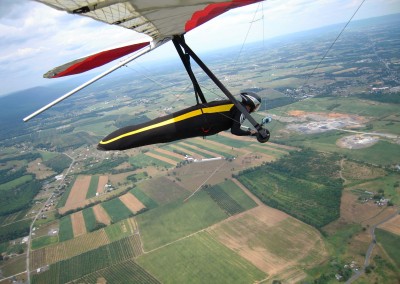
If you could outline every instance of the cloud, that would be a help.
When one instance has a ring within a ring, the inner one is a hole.
[[[109,47],[132,41],[140,37],[133,31],[95,21],[89,18],[70,14],[56,10],[35,1],[17,0],[0,0],[0,77],[2,81],[2,88],[0,92],[7,92],[30,87],[36,85],[46,84],[51,81],[41,79],[42,74],[56,66]],[[347,21],[363,0],[270,0],[233,10],[210,21],[187,34],[187,42],[197,51],[209,50],[231,45],[238,45],[242,43],[251,25],[248,42],[281,35]],[[397,0],[367,0],[363,5],[356,18],[363,18],[391,13],[400,12],[400,6]],[[150,54],[145,57],[150,60],[155,58],[153,54],[162,57],[175,56],[173,48],[169,45],[159,49],[165,51]],[[253,23],[249,23],[254,19],[264,19]]]

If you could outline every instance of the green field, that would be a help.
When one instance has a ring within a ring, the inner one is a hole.
[[[350,135],[347,133],[336,131],[335,132],[331,132],[307,135],[298,135],[285,141],[290,145],[308,147],[318,151],[333,152],[341,154],[353,159],[373,164],[384,165],[391,165],[398,162],[397,156],[392,154],[400,151],[400,145],[387,142],[382,140],[368,148],[358,149],[347,149],[341,148],[336,145],[336,141],[341,138]]]
[[[246,194],[245,194],[233,181],[229,180],[217,185],[224,191],[235,201],[242,207],[246,210],[250,209],[256,206],[256,203]]]
[[[72,283],[97,283],[99,278],[104,279],[109,283],[119,283],[134,284],[141,283],[146,284],[161,283],[145,270],[138,265],[133,259],[128,260],[112,266],[90,274]]]
[[[136,187],[129,191],[129,192],[133,194],[140,202],[146,206],[146,208],[150,209],[154,208],[158,206],[158,203],[156,202],[148,196],[141,190],[137,187]]]
[[[231,138],[233,139],[220,135],[215,135],[213,136],[207,137],[208,140],[214,141],[222,144],[225,145],[236,148],[248,147],[250,143],[249,142]]]
[[[98,174],[93,176],[91,176],[91,178],[89,188],[86,195],[86,199],[88,199],[96,196],[97,189],[99,178]]]
[[[144,154],[139,154],[132,157],[129,157],[129,163],[136,167],[142,168],[150,166],[153,166],[165,168],[170,168],[173,166],[172,165],[154,158],[148,156]]]
[[[390,114],[398,114],[398,104],[392,104],[372,102],[368,100],[362,100],[355,97],[348,97],[344,98],[334,97],[323,97],[325,98],[314,97],[314,98],[301,101],[296,103],[272,110],[273,113],[283,115],[287,112],[291,110],[300,110],[308,112],[331,112],[330,107],[334,104],[338,106],[334,108],[334,112],[353,114],[357,115],[370,117],[374,117],[378,118],[383,116],[385,117]]]
[[[72,226],[72,222],[69,214],[66,216],[61,218],[59,224],[59,241],[61,242],[69,240],[74,238]]]
[[[3,184],[0,184],[0,191],[6,190],[10,190],[28,182],[34,179],[32,175],[25,175],[16,179]]]
[[[205,191],[199,192],[186,202],[180,200],[155,208],[137,216],[136,218],[138,223],[145,250],[148,251],[171,242],[207,227],[228,217],[224,212],[209,196]]]
[[[394,262],[396,265],[398,270],[396,271],[399,271],[400,267],[400,236],[384,230],[380,229],[376,229],[375,232],[377,241],[382,245],[386,252]]]
[[[186,144],[180,143],[176,143],[178,144],[170,144],[165,148],[172,151],[177,150],[176,146],[177,147],[181,148],[177,151],[183,152],[182,154],[188,155],[188,152],[185,152],[185,150],[195,153],[202,156],[206,158],[212,158],[216,156],[214,154],[214,156],[197,149],[190,147],[191,146]]]
[[[228,149],[219,147],[219,146],[207,143],[207,141],[200,141],[193,139],[191,140],[187,140],[186,143],[192,145],[193,145],[205,150],[210,151],[217,154],[222,156],[223,157],[238,156],[236,155],[242,154],[233,149]]]
[[[112,242],[113,242],[126,237],[131,236],[134,232],[132,227],[128,219],[126,219],[121,221],[114,224],[108,225],[110,226],[105,227],[105,231],[111,243]]]
[[[304,150],[300,152],[293,152],[277,161],[255,168],[243,171],[237,178],[254,194],[262,201],[266,204],[272,207],[283,211],[313,226],[319,228],[331,222],[339,217],[342,182],[338,177],[339,168],[337,155],[323,154],[309,150]]]
[[[254,283],[266,278],[266,274],[259,270],[246,260],[242,258],[235,252],[227,248],[217,241],[206,232],[201,232],[190,237],[145,255],[140,256],[137,261],[143,267],[163,283]]]
[[[102,206],[110,217],[113,223],[117,222],[126,218],[133,216],[133,214],[123,203],[119,198],[114,198],[114,199],[104,202],[101,204]]]
[[[132,236],[109,244],[73,257],[50,265],[47,271],[37,274],[32,274],[31,283],[65,283],[77,279],[94,272],[123,262],[137,256],[141,253],[137,240]]]
[[[88,208],[85,208],[82,212],[84,218],[86,229],[89,232],[91,232],[99,228],[99,227],[94,214],[92,206]]]
[[[57,243],[58,241],[58,236],[41,236],[43,237],[36,238],[32,240],[31,247],[32,250],[41,248],[51,244]]]
[[[227,215],[231,216],[242,212],[252,208],[256,206],[256,203],[245,194],[243,192],[238,186],[231,181],[227,181],[223,183],[204,189],[208,194]]]
[[[163,177],[154,178],[141,183],[136,186],[144,193],[158,204],[160,205],[168,203],[189,195],[189,192],[181,186],[170,179]]]

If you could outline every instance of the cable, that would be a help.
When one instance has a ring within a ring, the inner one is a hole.
[[[305,80],[303,84],[301,85],[300,89],[303,89],[306,84],[307,84],[311,77],[315,72],[316,70],[320,65],[326,57],[327,55],[333,47],[343,33],[354,17],[362,6],[366,0],[362,0],[362,1],[350,18],[343,27],[338,35],[329,47],[318,63],[309,75]],[[283,108],[283,113],[285,113],[291,104],[287,104],[289,105],[286,105],[284,109]],[[275,124],[269,129],[271,129],[271,133],[274,128],[275,128],[277,124]],[[305,99],[302,101],[309,99],[309,98]]]

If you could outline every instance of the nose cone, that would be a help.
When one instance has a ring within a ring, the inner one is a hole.
[[[106,149],[102,146],[104,145],[98,144],[97,146],[97,150],[102,151],[108,151],[108,149]]]

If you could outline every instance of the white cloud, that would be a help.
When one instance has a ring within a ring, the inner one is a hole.
[[[0,94],[47,83],[48,80],[41,79],[43,73],[56,66],[92,53],[142,37],[129,30],[104,24],[85,17],[65,13],[36,2],[23,0],[0,0],[0,77],[2,87]],[[248,42],[294,32],[347,21],[363,0],[270,0],[233,10],[208,22],[192,31],[185,37],[194,50],[201,51],[219,48],[229,45],[242,44],[251,25]],[[367,0],[363,5],[356,18],[364,18],[386,14],[400,12],[400,5],[398,0]],[[152,59],[163,56],[175,56],[172,45],[168,45],[148,55],[144,59]],[[257,19],[264,19],[250,24],[253,18]]]

